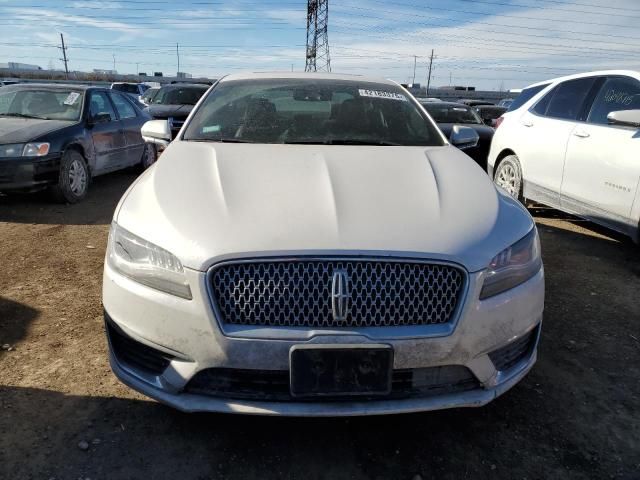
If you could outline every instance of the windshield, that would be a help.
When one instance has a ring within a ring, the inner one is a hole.
[[[159,91],[159,88],[150,88],[142,95],[142,99],[149,101],[150,101],[156,96]]]
[[[424,103],[423,106],[437,123],[475,124],[481,124],[482,120],[473,109],[464,105]]]
[[[509,112],[513,111],[519,108],[531,99],[538,93],[548,86],[550,84],[541,85],[524,89],[520,94],[520,95],[513,100],[508,107]]]
[[[499,118],[502,114],[506,112],[507,108],[505,107],[493,106],[489,107],[486,106],[482,107],[477,107],[478,112],[482,119],[491,120]]]
[[[153,97],[152,102],[154,104],[171,105],[195,105],[202,96],[207,91],[208,87],[186,87],[182,88],[176,87],[165,87],[158,90],[157,94]]]
[[[442,145],[442,139],[431,123],[423,115],[404,90],[393,85],[351,81],[294,79],[271,79],[221,82],[209,95],[195,114],[184,134],[183,140],[205,140],[278,144],[282,143],[319,144],[392,145]]]
[[[12,89],[5,92],[4,88],[0,93],[0,116],[11,116],[15,117],[77,121],[80,117],[83,95],[82,91],[67,90],[23,89]]]

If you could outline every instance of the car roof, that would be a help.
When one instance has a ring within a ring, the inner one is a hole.
[[[570,75],[555,78],[544,81],[537,82],[527,86],[524,88],[526,89],[538,86],[569,80],[587,77],[596,76],[613,75],[630,76],[640,78],[640,72],[631,70],[604,70],[602,71],[598,71],[586,72]]]
[[[220,82],[239,80],[277,79],[323,80],[331,80],[354,81],[368,82],[386,84],[392,86],[399,86],[395,81],[377,77],[372,77],[355,74],[342,74],[314,72],[253,72],[251,73],[239,73],[231,74],[220,79]]]
[[[455,102],[421,102],[423,105],[428,106],[444,106],[457,107],[472,108],[467,105],[461,103]]]
[[[190,83],[186,82],[184,83],[178,83],[162,85],[162,86],[158,88],[169,89],[190,88],[188,87],[202,89],[206,90],[211,86],[206,84]]]
[[[28,89],[33,87],[42,89],[61,90],[67,90],[72,89],[85,91],[91,89],[106,89],[106,87],[92,85],[76,84],[59,84],[37,83],[21,83],[5,86],[6,89],[18,90],[23,89]]]

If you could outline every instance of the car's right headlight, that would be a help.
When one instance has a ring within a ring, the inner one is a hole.
[[[537,274],[542,266],[540,243],[536,226],[524,237],[494,257],[487,268],[482,289],[480,295],[481,300],[501,293],[525,282]]]
[[[46,142],[36,142],[38,143],[16,144],[8,144],[0,145],[0,157],[5,157],[9,158],[18,157],[39,157],[47,155],[50,149],[50,144]]]
[[[121,227],[113,221],[110,232],[107,253],[107,261],[110,267],[119,273],[133,280],[150,287],[187,299],[192,299],[191,290],[185,275],[184,268],[179,259],[171,253],[135,235]]]

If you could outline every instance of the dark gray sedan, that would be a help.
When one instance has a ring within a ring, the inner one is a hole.
[[[85,197],[92,177],[135,165],[148,166],[156,160],[156,148],[151,144],[145,144],[140,132],[141,127],[150,117],[135,105],[126,94],[105,88],[75,85],[20,84],[1,88],[0,94],[0,192],[21,191],[32,191],[49,188],[56,199],[63,202],[74,203]]]

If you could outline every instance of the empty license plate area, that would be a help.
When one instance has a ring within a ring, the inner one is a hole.
[[[391,392],[391,381],[393,361],[393,351],[391,347],[385,345],[349,346],[305,346],[293,346],[290,352],[290,384],[292,397],[323,397],[386,395]]]

